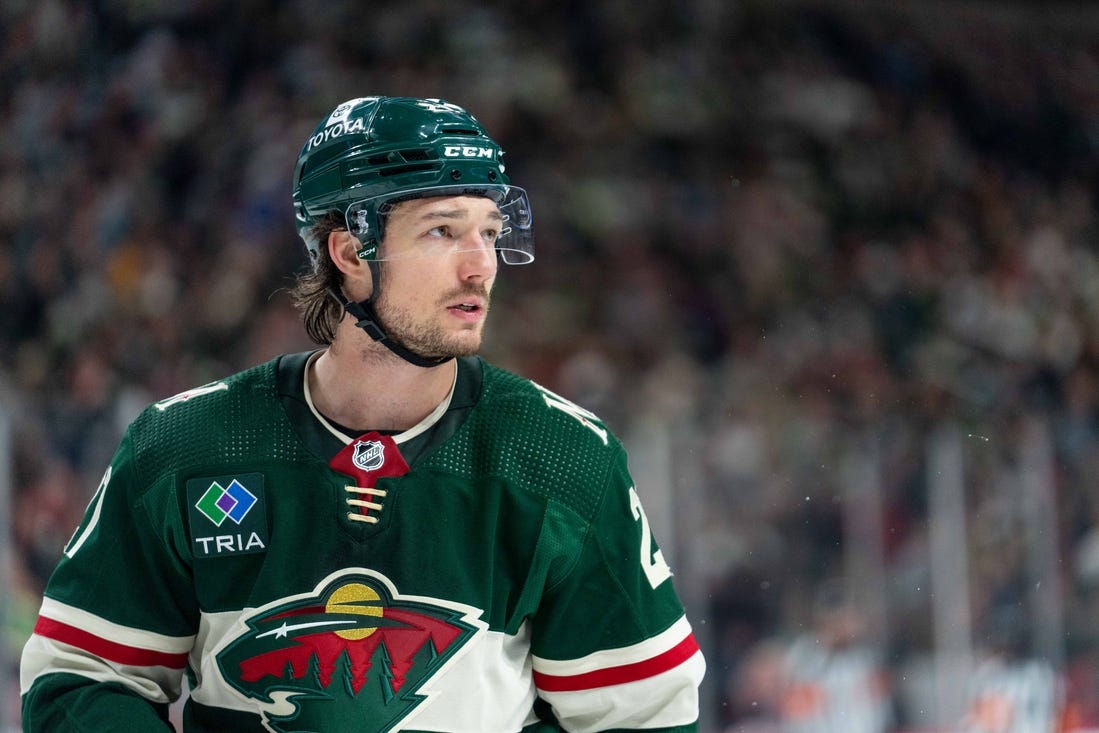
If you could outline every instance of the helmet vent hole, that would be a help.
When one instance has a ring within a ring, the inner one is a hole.
[[[396,166],[378,171],[378,175],[384,177],[422,171],[426,171],[437,170],[437,165],[429,163]]]
[[[429,152],[423,149],[407,149],[400,152],[401,157],[403,157],[406,162],[422,161],[431,159],[432,157]]]
[[[460,127],[452,127],[448,124],[440,125],[440,132],[444,132],[448,135],[458,135],[479,136],[483,133],[475,129]]]

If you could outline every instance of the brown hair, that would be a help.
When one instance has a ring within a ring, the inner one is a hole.
[[[295,284],[289,290],[289,296],[292,304],[301,314],[306,332],[310,339],[319,345],[330,345],[334,339],[337,327],[344,314],[343,305],[332,295],[341,293],[342,278],[339,271],[332,262],[327,249],[328,236],[331,232],[344,229],[346,224],[343,215],[338,212],[332,212],[316,223],[306,234],[318,243],[317,254],[312,263],[312,267],[302,270],[296,277]]]

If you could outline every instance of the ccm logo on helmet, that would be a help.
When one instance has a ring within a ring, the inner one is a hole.
[[[443,156],[448,157],[477,158],[482,158],[493,159],[493,149],[489,148],[470,146],[463,146],[453,145],[453,146],[443,146]]]

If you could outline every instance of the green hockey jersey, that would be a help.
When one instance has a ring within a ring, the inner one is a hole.
[[[187,732],[494,731],[696,730],[704,661],[631,482],[622,446],[596,416],[541,387],[473,357],[460,359],[451,396],[421,424],[398,435],[349,435],[316,411],[308,394],[307,355],[296,353],[151,405],[129,427],[47,587],[36,627],[20,663],[25,731],[168,731],[168,705],[189,685],[182,721]]]

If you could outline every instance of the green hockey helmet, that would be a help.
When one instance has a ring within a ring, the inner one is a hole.
[[[315,262],[322,244],[311,234],[316,224],[336,211],[344,217],[348,231],[360,241],[359,257],[366,260],[384,260],[380,247],[387,211],[399,201],[422,197],[468,195],[489,197],[498,204],[503,222],[494,246],[506,264],[526,264],[534,259],[531,207],[525,190],[511,185],[502,162],[503,151],[472,115],[459,106],[437,99],[378,97],[353,98],[339,105],[316,127],[299,154],[293,178],[293,199],[298,232]]]

